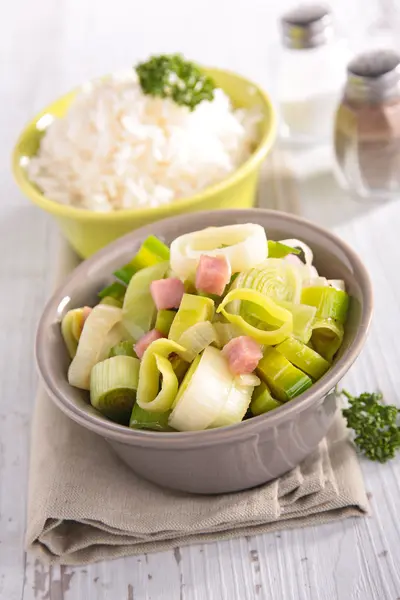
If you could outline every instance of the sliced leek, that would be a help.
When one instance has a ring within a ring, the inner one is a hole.
[[[186,390],[192,378],[193,374],[194,374],[201,359],[201,355],[198,355],[190,365],[186,363],[189,367],[186,371],[182,380],[181,381],[178,392],[172,405],[172,409],[176,406],[183,394]],[[176,373],[174,363],[177,357],[172,357],[171,363]]]
[[[349,305],[349,297],[347,293],[341,290],[336,289],[332,287],[310,287],[302,289],[301,299],[302,303],[314,306],[317,308],[316,319],[324,319],[331,318],[343,324],[345,323]]]
[[[295,366],[311,377],[312,379],[317,380],[325,374],[330,367],[329,362],[316,352],[298,340],[293,338],[289,338],[275,347],[276,349]]]
[[[304,255],[305,263],[307,266],[311,266],[313,262],[313,253],[310,247],[302,241],[297,239],[292,238],[290,239],[280,240],[280,243],[291,247],[300,249]]]
[[[178,383],[181,383],[189,367],[189,363],[183,359],[179,356],[175,355],[177,356],[171,356],[170,359],[171,364],[175,374],[178,380]]]
[[[185,331],[197,323],[202,321],[211,320],[214,314],[214,302],[209,298],[188,294],[184,294],[178,311],[176,314],[169,331],[169,339],[179,342],[180,337],[185,333]]]
[[[328,284],[332,287],[336,289],[340,290],[344,292],[346,291],[346,286],[344,280],[336,279],[330,279],[329,281],[328,279]]]
[[[139,429],[159,431],[172,431],[172,428],[168,424],[168,420],[170,413],[169,411],[161,413],[154,412],[150,412],[139,407],[137,402],[133,407],[129,424],[130,427],[134,429]]]
[[[122,317],[122,312],[120,308],[100,304],[95,306],[87,318],[79,340],[76,354],[70,365],[68,373],[68,380],[71,385],[84,389],[89,389],[90,385],[90,373],[95,364],[107,358],[111,346],[106,341],[108,335],[116,324],[120,322]]]
[[[172,310],[158,310],[155,323],[155,329],[156,329],[165,336],[167,337],[169,333],[172,323],[176,315],[176,312]]]
[[[98,297],[102,299],[109,297],[113,298],[121,302],[123,302],[124,297],[126,292],[127,287],[119,282],[115,282],[101,290],[98,294]]]
[[[296,255],[300,253],[298,249],[279,242],[268,240],[268,258],[283,258],[291,253]]]
[[[240,328],[230,323],[214,322],[213,324],[214,330],[216,334],[216,339],[215,343],[217,347],[222,348],[231,340],[242,335]]]
[[[79,339],[83,328],[84,320],[83,308],[76,308],[68,311],[63,318],[61,324],[61,330],[63,338],[69,354],[72,359],[75,356],[78,346]]]
[[[150,290],[151,281],[163,278],[169,267],[169,263],[165,261],[143,269],[137,272],[131,279],[124,299],[123,308],[123,323],[136,342],[142,336],[153,328],[156,316],[156,308]]]
[[[299,302],[301,293],[302,280],[298,270],[289,263],[281,259],[273,258],[269,258],[251,270],[240,273],[233,284],[233,288],[247,288],[255,290],[269,297],[274,300],[280,301]]]
[[[196,356],[202,352],[206,347],[215,342],[217,338],[215,330],[212,324],[208,321],[204,321],[197,323],[187,329],[180,337],[178,343],[185,348],[185,352],[181,357],[188,362],[192,362]]]
[[[266,349],[263,357],[259,363],[256,371],[258,375],[267,385],[276,399],[282,402],[288,401],[302,393],[312,385],[312,380],[304,373],[293,365],[279,352],[274,348],[270,347]]]
[[[122,308],[123,302],[122,300],[118,300],[118,299],[111,296],[106,296],[100,300],[100,304],[105,304],[113,306],[120,308]]]
[[[122,356],[128,356],[137,358],[133,347],[133,343],[130,341],[122,341],[113,346],[112,346],[109,353],[109,357]]]
[[[292,336],[304,343],[308,343],[312,334],[312,328],[317,310],[315,307],[304,304],[298,304],[286,302],[279,302],[277,303],[292,313],[293,327]]]
[[[236,377],[233,382],[226,401],[223,407],[215,420],[209,426],[209,428],[223,427],[232,425],[242,421],[249,407],[254,387],[254,381],[248,384],[242,382]]]
[[[315,321],[313,325],[313,331],[311,341],[314,349],[330,363],[339,349],[341,347],[344,335],[344,329],[342,324],[331,319],[321,319]]]
[[[170,248],[171,256],[171,266],[174,272],[182,279],[193,279],[201,255],[206,254],[210,256],[225,256],[230,265],[232,273],[240,272],[249,269],[267,258],[267,238],[264,228],[256,224],[242,224],[219,227],[212,227],[180,236],[173,241]]]
[[[306,264],[297,256],[291,254],[286,256],[284,260],[289,263],[296,268],[303,281],[307,281],[311,279],[314,279],[319,277],[317,269],[311,264]]]
[[[178,389],[178,380],[170,361],[168,360],[168,356],[173,353],[182,357],[186,349],[170,340],[164,339],[158,339],[151,343],[145,352],[140,363],[139,380],[137,395],[137,402],[140,408],[153,412],[164,412],[170,409],[175,399]]]
[[[165,261],[169,261],[170,255],[169,248],[155,236],[151,235],[145,240],[132,261],[115,272],[114,275],[128,285],[134,274],[140,270]]]
[[[193,431],[206,429],[216,420],[227,400],[233,383],[233,377],[229,370],[227,362],[219,350],[209,345],[199,359],[195,368],[189,370],[182,384],[183,392],[178,394],[176,404],[171,413],[169,420],[169,425],[179,431]]]
[[[251,337],[261,344],[270,345],[278,344],[289,336],[293,329],[293,318],[290,312],[259,292],[252,290],[239,288],[229,292],[217,309],[217,313],[221,312],[226,319],[241,329],[242,332]],[[258,309],[258,316],[261,322],[267,326],[271,326],[269,330],[264,330],[254,326],[249,323],[240,315],[231,314],[225,309],[226,305],[235,300],[247,301],[253,303]]]
[[[128,424],[129,420],[136,397],[136,392],[138,384],[139,366],[139,360],[129,356],[116,356],[98,363],[92,368],[90,379],[90,398],[91,404],[103,414],[112,420],[122,424]]]
[[[267,385],[262,381],[255,389],[251,400],[250,409],[251,413],[255,416],[260,415],[275,409],[283,404],[273,398],[269,389]]]

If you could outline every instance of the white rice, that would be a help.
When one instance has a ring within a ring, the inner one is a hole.
[[[204,101],[192,112],[168,99],[156,98],[143,94],[134,71],[101,81],[97,80],[83,87],[64,118],[54,120],[47,128],[38,153],[27,165],[28,175],[47,197],[57,202],[95,211],[105,211],[141,207],[154,207],[190,196],[208,186],[222,180],[249,157],[258,139],[259,112],[232,108],[230,100],[221,89],[216,89],[213,102]]]

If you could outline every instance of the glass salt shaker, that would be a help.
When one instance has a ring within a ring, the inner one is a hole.
[[[336,112],[334,141],[336,162],[340,181],[356,198],[369,200],[388,200],[400,196],[400,55],[393,50],[379,50],[362,54],[354,58],[348,65],[348,75],[342,99]]]
[[[282,45],[281,57],[278,82],[278,101],[280,112],[280,134],[281,138],[295,144],[316,144],[327,143],[331,141],[334,114],[345,79],[347,63],[349,59],[349,52],[345,40],[336,36],[331,12],[327,7],[320,5],[304,5],[285,13],[281,19]]]

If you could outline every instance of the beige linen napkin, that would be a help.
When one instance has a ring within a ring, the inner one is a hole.
[[[44,559],[54,564],[80,564],[132,554],[159,551],[193,543],[210,541],[328,522],[349,516],[360,516],[368,512],[368,504],[359,465],[354,450],[349,442],[343,419],[338,416],[328,436],[304,463],[278,480],[255,489],[234,494],[215,496],[198,496],[162,489],[133,474],[119,459],[102,438],[80,427],[63,414],[40,388],[36,401],[32,431],[26,546]],[[77,264],[77,258],[67,246],[63,243],[57,275],[58,282]]]

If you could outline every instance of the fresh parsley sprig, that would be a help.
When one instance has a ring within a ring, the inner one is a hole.
[[[170,98],[179,105],[187,106],[192,112],[198,104],[205,100],[209,101],[213,100],[215,86],[214,82],[210,77],[203,73],[197,65],[192,62],[186,60],[179,54],[171,55],[159,55],[151,57],[148,61],[141,63],[136,66],[136,70],[142,90],[146,94],[163,98]]]
[[[396,406],[382,404],[382,393],[364,393],[357,397],[352,396],[349,392],[344,390],[341,392],[348,400],[349,406],[342,411],[345,418],[346,418],[348,427],[354,430],[355,434],[354,442],[361,452],[364,455],[371,460],[384,463],[393,458],[400,447],[400,428],[397,424],[400,411]]]

